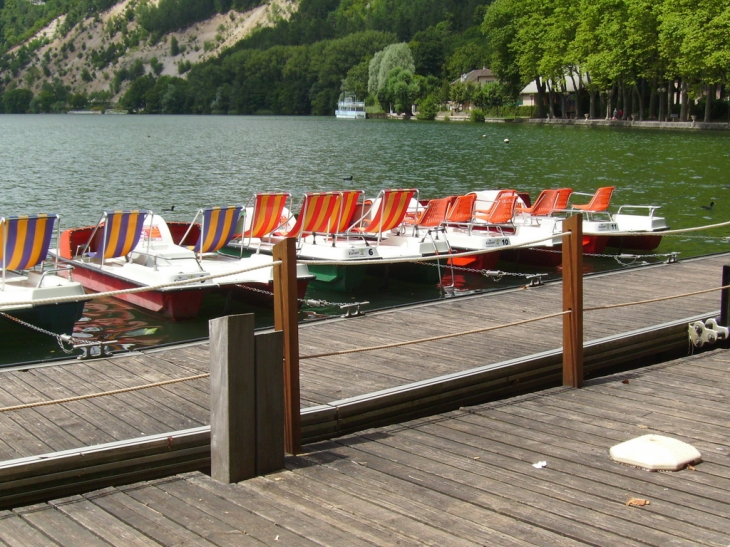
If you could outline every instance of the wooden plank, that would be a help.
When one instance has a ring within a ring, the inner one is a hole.
[[[602,528],[607,524],[596,516],[591,518],[586,515],[579,523],[573,518],[578,508],[560,505],[559,510],[547,496],[519,493],[514,497],[512,489],[499,485],[487,478],[478,480],[462,471],[451,468],[409,452],[393,449],[380,442],[365,442],[361,439],[355,438],[341,443],[359,452],[353,459],[398,479],[414,483],[426,484],[430,489],[438,491],[456,499],[460,499],[488,511],[497,512],[533,524],[551,532],[577,541],[590,542],[592,538],[601,537],[604,544],[638,545],[643,544]]]
[[[355,547],[365,547],[382,543],[364,540],[350,529],[341,529],[330,521],[313,516],[312,512],[303,508],[292,500],[276,494],[275,489],[269,489],[263,494],[248,487],[252,483],[262,481],[268,485],[273,483],[260,479],[256,479],[235,485],[225,485],[213,482],[208,476],[198,473],[186,474],[186,480],[200,488],[224,497],[228,502],[239,506],[270,523],[275,523],[280,527],[308,538],[317,543],[325,545],[345,545]]]
[[[150,547],[158,544],[134,528],[129,526],[81,496],[74,496],[51,501],[50,505],[60,512],[101,538],[109,544],[121,547]]]
[[[162,545],[188,545],[200,547],[212,547],[214,544],[182,527],[146,505],[135,500],[114,488],[108,488],[101,491],[86,495],[86,499],[129,526],[138,530]]]
[[[31,546],[36,547],[50,547],[60,545],[54,541],[18,516],[13,514],[6,514],[0,518],[0,540],[6,545],[13,547],[27,547]]]
[[[180,478],[173,478],[162,481],[155,481],[146,485],[118,488],[130,497],[158,512],[166,518],[185,528],[192,533],[201,537],[217,545],[234,547],[243,546],[260,546],[260,542],[249,536],[243,531],[215,517],[201,512],[195,507],[188,504],[176,497],[168,494],[156,486],[162,483],[180,481]]]
[[[34,505],[15,511],[18,516],[49,537],[59,544],[66,546],[81,545],[91,547],[108,547],[109,544],[50,505],[46,504]]]
[[[202,514],[214,517],[238,530],[245,531],[246,535],[259,540],[266,545],[279,541],[286,545],[309,547],[317,544],[296,533],[285,529],[274,523],[258,518],[243,508],[231,503],[226,499],[218,494],[187,481],[175,481],[157,483],[158,488],[195,508]]]

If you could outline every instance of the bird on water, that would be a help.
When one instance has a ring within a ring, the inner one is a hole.
[[[342,178],[344,179],[342,180],[347,181],[352,181],[354,176],[350,175]]]
[[[702,205],[701,208],[705,210],[712,210],[715,204],[714,200],[713,202],[712,200],[709,205]]]
[[[173,212],[175,208],[175,205],[173,205],[169,208],[163,209],[163,212]]]

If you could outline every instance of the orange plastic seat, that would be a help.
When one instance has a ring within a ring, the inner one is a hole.
[[[445,218],[445,224],[467,224],[471,222],[473,218],[475,205],[477,197],[476,193],[470,193],[464,196],[457,196],[454,200]]]
[[[424,209],[418,213],[416,217],[411,219],[405,218],[404,224],[418,228],[423,227],[425,228],[438,226],[444,222],[450,206],[454,199],[454,196],[444,197],[430,200]]]
[[[491,225],[511,225],[513,219],[518,198],[517,192],[510,192],[500,193],[490,209],[486,212],[477,212],[474,217]]]
[[[572,188],[561,188],[557,190],[558,196],[555,204],[554,211],[563,211],[567,210],[568,206],[569,198],[573,192]]]
[[[572,204],[573,208],[585,211],[596,212],[606,211],[609,207],[611,198],[616,187],[610,186],[612,187],[602,187],[597,189],[597,190],[591,199],[587,204]]]
[[[529,214],[533,216],[549,216],[556,208],[559,196],[559,190],[547,189],[542,191],[531,207],[522,207],[518,208],[518,212]]]

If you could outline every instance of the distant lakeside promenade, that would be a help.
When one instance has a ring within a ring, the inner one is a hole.
[[[604,118],[586,119],[540,118],[521,118],[486,118],[484,123],[522,123],[581,126],[598,126],[633,127],[651,129],[684,130],[698,130],[730,131],[730,122],[712,122],[708,123],[697,121],[682,122],[678,121],[663,121],[647,120],[641,121],[605,119]],[[448,116],[448,121],[456,122],[471,121],[469,113],[460,113]],[[436,121],[446,121],[446,116],[438,115]]]

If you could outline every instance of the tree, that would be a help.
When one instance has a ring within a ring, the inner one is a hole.
[[[380,52],[375,53],[369,65],[368,91],[374,95],[384,88],[388,80],[389,74],[392,69],[398,67],[409,71],[412,75],[415,71],[415,64],[410,49],[406,43],[390,44]]]
[[[31,89],[17,88],[4,92],[3,99],[5,113],[13,114],[16,113],[27,113],[34,95]]]
[[[385,94],[387,102],[393,105],[395,112],[402,113],[411,114],[413,105],[420,92],[420,87],[412,72],[401,67],[396,66],[392,68],[388,75],[385,87]]]
[[[439,110],[439,102],[437,98],[433,95],[429,95],[424,101],[419,104],[417,119],[422,120],[434,120]]]
[[[123,95],[119,103],[130,112],[137,112],[145,109],[146,105],[146,95],[149,90],[153,88],[155,84],[155,78],[151,75],[145,75],[147,76],[142,76],[133,81],[127,92]]]

